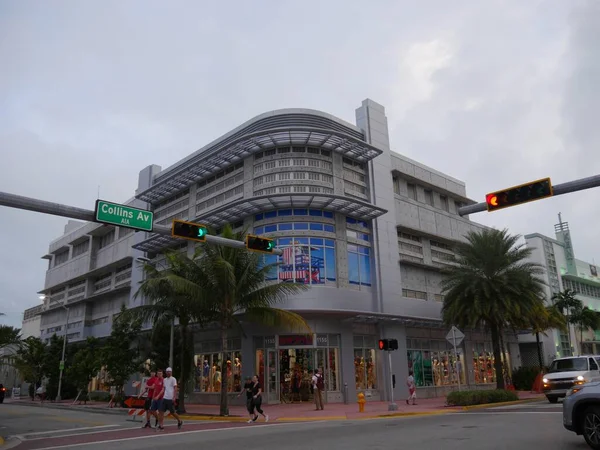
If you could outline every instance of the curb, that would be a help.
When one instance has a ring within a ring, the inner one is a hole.
[[[5,440],[1,435],[0,437],[0,446],[4,446],[5,444]]]
[[[505,402],[492,403],[466,406],[458,407],[465,411],[476,409],[492,408],[496,407],[507,406],[534,402],[542,400],[541,398],[532,398],[528,399],[525,399],[513,401]]]
[[[127,415],[128,408],[98,408],[82,406],[59,405],[55,404],[24,403],[20,403],[12,402],[11,405],[19,406],[44,408],[53,409],[67,410],[74,411],[82,411],[99,414]]]
[[[381,414],[374,417],[381,418],[403,417],[418,416],[429,416],[446,414],[454,412],[459,412],[456,410],[437,410],[433,411],[413,412],[401,412],[397,413]]]

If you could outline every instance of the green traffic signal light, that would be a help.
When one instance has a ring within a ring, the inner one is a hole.
[[[246,247],[248,250],[266,253],[272,253],[275,248],[275,244],[272,239],[264,238],[252,235],[247,235],[246,240]]]
[[[199,224],[178,220],[173,220],[172,231],[172,236],[195,241],[200,242],[206,242],[207,233],[207,229],[205,225]]]

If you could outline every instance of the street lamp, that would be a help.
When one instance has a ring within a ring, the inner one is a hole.
[[[64,337],[63,342],[62,355],[60,365],[59,381],[58,390],[56,401],[60,401],[61,399],[62,380],[65,362],[65,356],[67,340],[67,334],[68,330],[70,309],[63,304],[55,300],[57,304],[66,310],[66,319]],[[50,304],[53,300],[52,296],[41,295],[39,298],[42,300],[48,299]]]
[[[174,340],[174,318],[172,318],[170,326],[170,335],[169,358],[169,367],[173,367]],[[156,263],[153,263],[149,258],[145,257],[137,257],[136,260],[138,263],[151,265],[152,266],[156,266]],[[144,276],[145,278],[145,273]]]

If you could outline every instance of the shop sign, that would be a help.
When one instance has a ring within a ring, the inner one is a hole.
[[[313,346],[313,335],[279,335],[279,346]]]
[[[266,348],[274,348],[275,346],[275,336],[264,337],[264,344]]]

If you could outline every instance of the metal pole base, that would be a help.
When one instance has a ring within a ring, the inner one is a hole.
[[[397,411],[398,409],[398,405],[395,403],[390,403],[388,406],[388,411]]]

